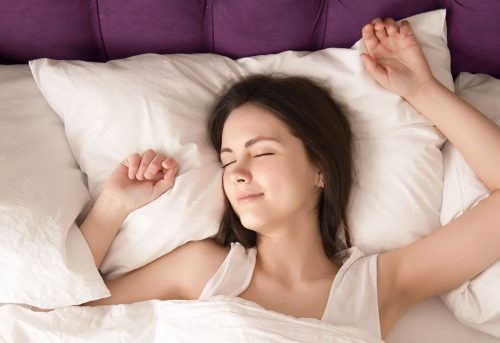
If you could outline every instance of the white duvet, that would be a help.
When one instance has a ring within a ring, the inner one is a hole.
[[[238,298],[229,299],[220,297],[210,301],[201,301],[173,300],[167,301],[153,300],[127,305],[120,305],[89,307],[74,306],[57,309],[50,312],[35,312],[19,305],[8,304],[0,307],[0,341],[5,342],[172,342],[299,342],[372,343],[383,342],[365,331],[354,327],[337,326],[313,319],[299,319],[272,311],[268,311],[248,301]]]

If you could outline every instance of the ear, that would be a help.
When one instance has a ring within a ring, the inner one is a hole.
[[[326,187],[325,186],[324,181],[324,177],[322,172],[320,171],[318,171],[317,178],[316,186],[322,188]]]

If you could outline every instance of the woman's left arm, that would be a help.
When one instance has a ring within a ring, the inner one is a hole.
[[[379,284],[387,285],[386,289],[381,289],[380,292],[387,295],[384,306],[395,311],[400,315],[405,312],[411,307],[431,297],[455,288],[476,276],[500,258],[500,190],[496,190],[487,198],[483,200],[460,216],[433,233],[414,243],[397,249],[380,253],[378,257],[378,263],[379,277],[388,280],[379,280]]]
[[[380,84],[387,89],[403,97],[423,115],[436,125],[441,131],[461,153],[478,176],[492,192],[500,187],[500,128],[480,112],[449,90],[433,77],[428,63],[409,23],[404,20],[399,28],[391,18],[385,20],[377,19],[363,28],[363,39],[368,53],[360,55],[368,73]]]
[[[460,216],[430,235],[412,244],[379,254],[378,267],[379,309],[394,321],[414,305],[426,299],[457,287],[476,276],[500,258],[500,129],[481,113],[455,95],[434,79],[424,55],[408,23],[404,21],[399,28],[392,19],[377,19],[363,28],[363,39],[368,53],[361,56],[366,69],[372,77],[389,90],[403,97],[434,123],[460,151],[491,192],[490,196]]]
[[[417,110],[431,120],[460,152],[477,175],[490,191],[500,190],[500,128],[482,113],[456,95],[436,80],[432,79],[405,97]]]

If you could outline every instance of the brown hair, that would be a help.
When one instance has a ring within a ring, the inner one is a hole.
[[[347,118],[341,105],[333,99],[327,87],[322,85],[320,81],[307,77],[297,76],[253,74],[234,82],[215,102],[210,112],[208,126],[211,143],[218,155],[221,149],[223,126],[232,111],[246,103],[251,103],[272,113],[288,126],[293,135],[299,138],[304,145],[308,158],[323,171],[324,188],[319,198],[318,211],[321,237],[326,255],[333,261],[340,257],[334,255],[351,246],[347,213],[348,202],[354,178],[353,157],[353,135]],[[256,246],[256,232],[245,228],[225,196],[225,209],[218,233],[213,237],[217,243],[226,246],[233,242],[240,242],[246,249]],[[338,230],[343,223],[343,237],[338,237]]]

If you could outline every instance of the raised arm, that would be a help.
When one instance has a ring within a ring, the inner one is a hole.
[[[131,155],[116,168],[105,184],[102,191],[80,229],[92,253],[97,268],[99,268],[109,248],[121,225],[130,212],[145,205],[154,200],[173,186],[178,168],[174,160],[167,159],[165,155],[159,154],[152,150],[148,150],[141,155],[135,154]]]
[[[118,166],[108,180],[94,206],[80,229],[90,247],[97,267],[99,267],[123,221],[130,212],[154,200],[173,186],[177,168],[175,161],[169,162],[164,155],[148,150],[141,156],[137,154],[132,155]],[[227,249],[220,247],[211,239],[190,242],[133,271],[114,279],[104,281],[112,296],[81,304],[88,305],[124,304],[153,299],[197,299],[203,287],[220,265],[227,254]]]
[[[99,268],[112,242],[123,222],[130,212],[145,205],[154,200],[173,186],[178,167],[174,160],[167,159],[165,155],[157,153],[150,149],[142,155],[136,154],[131,155],[117,167],[107,181],[88,215],[80,227],[81,232],[85,239],[91,251],[97,268]],[[149,287],[142,287],[143,283],[152,280],[140,280],[145,277],[152,278],[157,266],[165,263],[166,256],[149,264],[147,268],[140,269],[124,277],[105,282],[112,293],[111,297],[97,300],[86,304],[91,305],[128,302],[141,300],[154,298],[162,284],[155,283]],[[176,295],[177,289],[170,284],[170,295]],[[32,307],[32,310],[46,312],[51,310]],[[177,254],[167,260],[173,260]],[[163,280],[170,280],[163,276]]]
[[[424,55],[408,22],[403,21],[399,29],[393,19],[388,18],[384,21],[377,19],[363,28],[363,39],[368,53],[361,56],[366,69],[373,78],[387,89],[403,97],[410,103],[422,114],[435,124],[441,131],[462,154],[478,176],[492,192],[500,187],[500,128],[480,112],[450,91],[438,81],[433,76]]]
[[[473,278],[500,258],[500,129],[481,113],[448,90],[433,77],[427,62],[409,24],[404,21],[399,28],[392,19],[377,19],[363,28],[363,39],[368,53],[361,55],[362,62],[370,75],[385,88],[403,97],[437,126],[450,141],[459,149],[476,173],[490,189],[491,195],[450,223],[424,238],[412,244],[393,250],[380,253],[378,257],[378,280],[379,308],[381,316],[382,336],[385,337],[394,323],[412,306],[433,296],[450,290]]]
[[[445,87],[434,79],[426,83],[405,98],[416,108],[416,109],[434,123],[451,142],[462,154],[475,172],[488,188],[492,192],[500,189],[500,128],[480,112]]]
[[[97,268],[99,269],[106,254],[113,240],[125,219],[128,215],[129,211],[125,209],[111,197],[109,195],[101,193],[85,220],[79,228],[86,241],[91,251]]]

